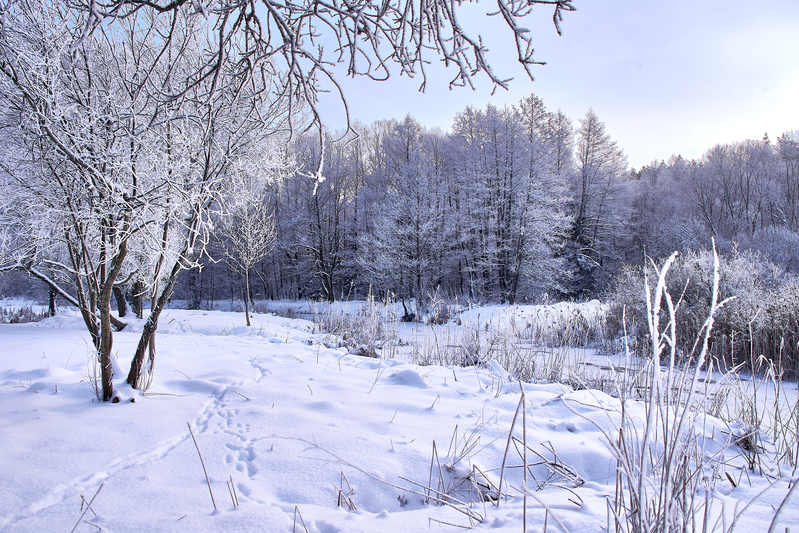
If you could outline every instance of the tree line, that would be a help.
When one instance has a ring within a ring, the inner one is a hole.
[[[697,161],[677,156],[629,171],[623,153],[592,110],[575,125],[562,113],[548,110],[540,98],[531,96],[510,107],[468,108],[455,117],[450,133],[427,129],[411,117],[358,127],[359,136],[344,142],[327,135],[324,147],[303,139],[292,147],[298,168],[283,179],[271,183],[265,200],[274,216],[275,238],[271,251],[253,265],[252,298],[335,299],[361,298],[370,292],[418,302],[421,312],[432,297],[483,302],[514,302],[601,297],[611,290],[623,265],[642,263],[645,255],[656,259],[674,252],[708,248],[713,237],[722,252],[733,247],[758,250],[768,259],[794,272],[799,268],[799,132],[787,132],[774,142],[767,138],[714,147]],[[241,273],[208,261],[202,270],[189,275],[177,293],[195,307],[211,300],[243,298]],[[319,164],[321,150],[325,180],[319,184],[310,171]]]

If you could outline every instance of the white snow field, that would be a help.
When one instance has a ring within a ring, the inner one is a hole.
[[[481,368],[427,366],[348,355],[344,349],[327,349],[309,321],[256,314],[253,327],[246,329],[242,313],[168,310],[162,315],[154,383],[144,395],[121,386],[142,323],[134,321],[114,338],[114,351],[119,357],[118,386],[124,401],[117,404],[97,402],[90,381],[92,346],[78,316],[70,310],[38,323],[0,326],[0,531],[180,531],[373,532],[458,531],[457,526],[503,532],[522,532],[523,483],[519,441],[512,440],[503,475],[503,497],[498,507],[484,496],[496,494],[511,423],[520,398],[520,387],[493,361]],[[604,393],[539,382],[524,385],[528,464],[527,531],[561,531],[605,531],[608,523],[608,503],[615,490],[616,461],[605,436],[618,434],[619,402]],[[774,511],[787,492],[791,471],[777,478],[744,471],[744,462],[723,421],[707,417],[699,430],[704,437],[704,453],[714,456],[718,471],[708,473],[707,486],[713,486],[711,515],[724,514],[727,520],[760,493],[738,520],[738,531],[766,531]],[[776,531],[799,525],[799,506],[794,502],[784,507]],[[213,508],[208,486],[187,423],[191,426],[205,462],[217,511]],[[641,404],[627,404],[628,416],[641,416]],[[513,436],[523,439],[520,414]],[[226,482],[233,479],[238,506]],[[726,475],[739,482],[734,489]],[[93,500],[88,509],[81,499]]]

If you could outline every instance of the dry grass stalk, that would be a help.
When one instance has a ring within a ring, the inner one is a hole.
[[[525,446],[524,441],[515,436],[512,439],[516,453],[526,466],[525,471],[532,473],[529,468],[539,466],[544,466],[549,473],[548,477],[541,481],[537,480],[533,474],[533,479],[538,483],[537,490],[541,490],[548,485],[552,485],[569,490],[571,490],[556,483],[563,480],[568,482],[575,488],[582,486],[586,482],[574,469],[560,459],[551,443],[541,444],[552,455],[552,459],[548,458],[528,444]],[[526,452],[528,450],[537,456],[538,460],[533,463],[529,463],[526,458]],[[577,503],[578,507],[583,504]]]
[[[233,505],[234,509],[237,509],[239,507],[239,503],[237,494],[234,482],[231,474],[226,482],[228,489]]]
[[[299,522],[303,529],[305,533],[309,533],[309,531],[300,512],[299,508],[295,504],[294,513],[294,519],[293,524],[292,533],[297,533],[297,521],[299,517]]]
[[[74,533],[75,531],[83,520],[84,517],[88,510],[91,509],[91,506],[102,489],[104,485],[104,482],[99,485],[99,486],[94,494],[84,508],[83,503],[81,505],[82,511],[78,519],[69,533]]]
[[[472,478],[477,486],[486,489],[481,491],[481,492],[485,498],[491,501],[495,501],[494,494],[499,494],[499,489],[481,469],[474,463],[472,467],[474,473]],[[483,482],[478,481],[477,474],[482,478]]]
[[[85,499],[84,495],[80,494],[81,502],[81,506],[80,510],[83,511],[84,507],[90,509],[94,516],[98,516],[97,515],[96,511],[92,508],[89,502]]]
[[[428,497],[433,502],[448,506],[466,516],[471,520],[480,523],[484,520],[483,516],[471,509],[469,505],[461,500],[451,495],[402,476],[399,476],[399,479],[426,490],[425,493],[402,487],[396,487],[410,493]]]
[[[774,533],[777,522],[780,515],[799,484],[799,479],[792,479],[792,486],[783,499],[775,512],[769,527],[768,533]],[[786,528],[786,532],[789,530]]]
[[[428,516],[428,526],[432,523],[436,523],[442,525],[464,529],[473,529],[474,526],[470,524],[467,526],[437,519]]]
[[[357,511],[357,508],[352,497],[354,495],[355,491],[342,471],[340,474],[340,483],[337,489],[337,507],[346,507],[351,512]]]
[[[508,453],[512,439],[516,421],[524,400],[524,395],[522,394],[518,403],[512,420],[507,439],[500,470],[500,480],[499,480],[497,497],[494,504],[498,507],[502,492],[501,491],[503,483],[505,467]]]
[[[527,459],[526,419],[526,396],[521,382],[519,382],[519,386],[521,395],[520,401],[522,405],[522,422],[523,444],[523,518],[522,529],[523,533],[526,533],[527,527],[527,494],[528,490],[527,485],[528,466]]]
[[[202,456],[195,436],[191,427],[190,423],[186,422],[195,447],[201,462],[201,464],[206,480],[210,496],[213,506],[215,512],[217,511],[217,507],[213,493],[210,481],[204,461]]]

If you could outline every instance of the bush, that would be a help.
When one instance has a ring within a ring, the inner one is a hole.
[[[749,249],[759,252],[771,262],[779,265],[790,273],[799,273],[799,234],[785,227],[779,226],[771,226],[757,230],[752,236],[746,233],[736,236],[736,240],[742,248]]]
[[[720,299],[733,298],[716,315],[710,342],[711,355],[724,365],[731,367],[740,364],[751,369],[760,366],[755,362],[762,356],[790,375],[798,375],[799,368],[799,278],[785,272],[755,251],[741,251],[734,248],[725,256],[720,258]],[[668,287],[680,309],[677,318],[678,343],[685,348],[680,354],[683,360],[691,359],[690,341],[699,337],[709,310],[713,280],[713,251],[687,252],[678,256],[667,277]],[[644,299],[643,267],[627,267],[620,273],[612,296],[608,322],[610,331],[621,337],[626,325],[627,339],[632,350],[639,352],[648,346],[648,331]],[[651,286],[655,279],[655,268],[651,264],[646,267]]]

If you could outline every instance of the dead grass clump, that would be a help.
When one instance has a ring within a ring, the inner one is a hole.
[[[318,328],[332,337],[328,342],[332,341],[346,347],[351,354],[372,357],[380,357],[386,347],[394,346],[397,341],[395,330],[388,325],[397,318],[388,315],[385,311],[386,306],[377,304],[370,292],[366,304],[354,314],[349,314],[342,310],[335,310],[331,305],[325,312],[315,314],[313,320]]]
[[[34,310],[29,304],[25,306],[15,307],[0,307],[0,323],[11,324],[37,322],[46,318],[50,315],[47,310],[39,312]]]
[[[653,265],[654,277],[644,276],[645,316],[650,352],[648,356],[646,393],[640,402],[620,393],[620,424],[616,434],[600,428],[617,461],[616,489],[612,499],[608,502],[608,529],[620,532],[716,531],[725,533],[733,530],[738,518],[748,506],[733,510],[733,516],[727,516],[722,502],[715,494],[717,480],[737,486],[744,471],[757,471],[769,488],[782,471],[777,463],[767,464],[763,457],[766,450],[761,432],[763,419],[756,388],[752,390],[743,412],[747,416],[728,432],[727,450],[738,450],[738,459],[731,460],[723,453],[708,451],[708,424],[706,394],[709,389],[708,380],[702,378],[702,369],[708,368],[708,375],[712,373],[711,342],[716,318],[731,300],[721,298],[719,260],[714,251],[710,291],[706,317],[702,321],[695,314],[690,320],[700,320],[702,324],[693,340],[679,331],[680,312],[695,313],[682,299],[672,297],[667,284],[668,274],[677,257],[676,252],[661,266]],[[737,484],[729,470],[742,472]],[[656,280],[654,288],[649,283],[650,279]]]

